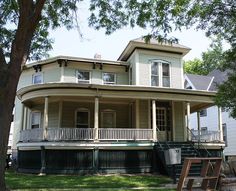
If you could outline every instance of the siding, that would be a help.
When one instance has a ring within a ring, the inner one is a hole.
[[[184,106],[183,102],[173,102],[174,114],[174,121],[173,128],[175,132],[175,135],[174,140],[177,141],[185,141],[186,133],[185,120],[185,116],[183,106]]]
[[[145,86],[150,86],[151,82],[150,83],[151,77],[151,68],[150,64],[151,64],[150,60],[157,59],[165,60],[171,63],[170,68],[171,81],[170,83],[172,88],[183,88],[183,78],[180,76],[184,75],[182,73],[182,63],[181,65],[182,59],[180,55],[167,53],[159,52],[152,51],[138,50],[139,58],[139,72],[140,70],[139,76],[140,74],[140,79],[139,84]]]
[[[148,104],[148,100],[140,100],[139,103],[139,120],[140,128],[148,128],[149,124],[149,116],[148,107],[149,109]]]

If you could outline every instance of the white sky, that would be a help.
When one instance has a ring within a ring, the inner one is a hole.
[[[101,54],[102,59],[117,60],[117,59],[130,40],[138,38],[143,35],[147,34],[149,32],[142,29],[138,28],[131,29],[127,28],[117,31],[110,35],[105,35],[104,30],[97,31],[93,29],[88,27],[87,20],[89,13],[86,8],[88,6],[83,2],[80,7],[79,13],[80,13],[79,17],[80,27],[85,39],[81,39],[79,34],[76,29],[69,31],[63,28],[59,29],[50,33],[54,40],[53,49],[50,53],[50,57],[60,55],[93,58],[96,53]],[[190,60],[196,57],[201,58],[201,53],[207,50],[211,41],[207,38],[205,36],[203,31],[196,31],[193,29],[189,30],[185,30],[181,32],[176,32],[171,35],[179,39],[179,43],[188,47],[192,49],[184,58],[186,60]]]

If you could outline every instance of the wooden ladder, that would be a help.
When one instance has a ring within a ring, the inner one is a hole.
[[[190,191],[193,190],[193,186],[194,180],[201,180],[201,186],[197,188],[194,187],[194,189],[207,190],[215,190],[218,180],[220,172],[222,160],[222,158],[218,157],[211,157],[207,158],[185,158],[178,184],[177,189],[177,191],[181,191],[184,189],[184,185],[185,181],[187,181],[187,185],[186,189]],[[192,164],[202,164],[201,173],[200,171],[200,176],[188,176],[189,172],[190,169]]]

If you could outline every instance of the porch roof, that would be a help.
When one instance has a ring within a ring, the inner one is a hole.
[[[30,100],[48,96],[53,97],[99,97],[103,98],[136,99],[144,99],[174,101],[191,102],[191,111],[192,112],[214,105],[214,98],[217,92],[210,92],[197,90],[177,89],[171,88],[149,87],[138,86],[126,85],[108,85],[88,84],[66,83],[47,83],[43,84],[40,84],[28,86],[21,89],[17,91],[17,96],[22,102],[26,102]]]

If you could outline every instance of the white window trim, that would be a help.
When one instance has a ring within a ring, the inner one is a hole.
[[[41,122],[42,116],[41,111],[35,110],[33,111],[31,111],[30,114],[30,129],[32,129],[32,124],[33,126],[32,121],[33,112],[34,113],[39,113],[39,119],[40,117],[39,124],[39,128],[41,128]]]
[[[114,115],[113,124],[114,122],[114,127],[112,128],[116,128],[116,111],[115,110],[107,109],[102,111],[101,112],[101,127],[104,128],[103,126],[104,114],[105,113],[113,113]]]
[[[77,112],[87,112],[88,114],[88,128],[90,128],[90,119],[91,121],[90,116],[90,110],[86,108],[79,108],[75,110],[75,128],[77,128]]]
[[[117,84],[117,74],[112,72],[103,72],[102,75],[102,81],[103,85],[113,85]],[[103,79],[104,74],[113,74],[114,76],[114,84],[113,82],[105,83]]]
[[[32,84],[43,84],[44,83],[43,72],[36,72],[38,73],[34,73],[32,76]],[[37,76],[41,76],[41,83],[34,83],[34,77],[36,77]]]
[[[154,60],[149,60],[149,69],[150,73],[149,80],[150,83],[149,84],[150,87],[158,87],[171,88],[172,86],[172,66],[170,62],[160,59],[152,59]],[[162,63],[170,64],[169,65],[169,70],[170,82],[170,86],[168,87],[164,87],[163,84]],[[152,86],[152,80],[151,82],[152,72],[152,63],[153,63],[156,62],[158,63],[158,76],[159,86]]]
[[[80,83],[80,81],[83,82],[88,82],[88,84],[91,84],[91,78],[92,74],[91,76],[91,71],[85,70],[78,70],[80,69],[76,70],[76,83],[83,84],[87,84],[85,83]],[[88,72],[89,74],[89,80],[79,80],[78,77],[78,73],[81,72]]]

